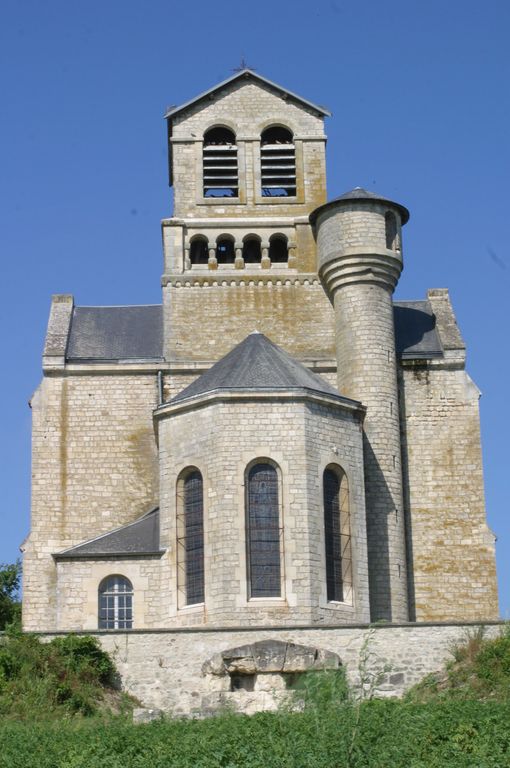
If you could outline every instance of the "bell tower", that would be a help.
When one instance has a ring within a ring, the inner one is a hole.
[[[213,362],[254,329],[264,332],[301,360],[317,354],[317,341],[323,358],[333,357],[333,338],[331,312],[316,273],[316,247],[308,215],[326,200],[324,119],[329,112],[246,68],[196,98],[167,112],[169,151],[170,183],[174,188],[174,214],[163,221],[164,271],[162,278],[165,320],[165,355],[168,360]]]

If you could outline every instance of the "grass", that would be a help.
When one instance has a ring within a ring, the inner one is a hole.
[[[349,758],[353,711],[349,706],[343,705],[317,717],[314,712],[269,714],[261,713],[252,717],[229,715],[203,721],[173,720],[135,726],[118,717],[110,722],[80,721],[26,725],[11,722],[0,725],[0,768],[143,768],[316,768],[422,768],[501,768],[510,764],[510,705],[506,703],[460,702],[413,704],[382,700],[362,704],[362,728],[353,751]]]

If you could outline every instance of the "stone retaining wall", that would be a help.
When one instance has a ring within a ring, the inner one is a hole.
[[[367,657],[365,666],[377,697],[398,697],[429,673],[440,669],[451,656],[451,648],[478,630],[479,624],[440,624],[378,625],[361,625],[345,627],[305,627],[267,628],[189,629],[96,633],[104,649],[113,655],[124,690],[135,696],[145,708],[159,709],[177,716],[211,713],[227,705],[239,711],[248,713],[263,709],[274,709],[287,693],[287,685],[295,681],[297,674],[306,669],[323,669],[340,664],[345,665],[350,685],[360,684],[360,654]],[[486,626],[487,636],[494,636],[503,630],[504,622],[495,622]],[[54,635],[44,634],[44,638],[51,639]]]

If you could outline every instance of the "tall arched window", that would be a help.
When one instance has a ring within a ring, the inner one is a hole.
[[[296,172],[295,149],[292,132],[286,128],[278,126],[265,129],[261,135],[261,196],[278,197],[296,195]]]
[[[339,467],[333,465],[326,468],[323,477],[325,545],[327,601],[350,602],[352,595],[352,568],[349,494],[347,477],[344,471]]]
[[[111,575],[103,579],[99,586],[98,595],[98,625],[99,629],[132,629],[133,621],[133,588],[131,582],[125,577],[121,575]]]
[[[247,480],[247,508],[246,513],[249,598],[281,597],[280,538],[281,534],[280,521],[278,475],[276,467],[266,462],[256,464],[249,469]]]
[[[177,511],[178,541],[178,587],[187,606],[204,602],[204,537],[203,514],[203,485],[202,476],[199,470],[195,468],[190,468],[182,473],[178,482],[178,507]]]
[[[190,245],[190,261],[192,265],[199,264],[207,264],[209,255],[208,242],[205,237],[200,236],[194,237]]]
[[[238,197],[238,164],[236,138],[234,132],[224,127],[217,127],[211,129],[204,134],[203,149],[203,191],[204,197]]]

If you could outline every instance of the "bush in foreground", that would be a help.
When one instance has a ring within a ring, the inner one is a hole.
[[[0,716],[25,720],[33,720],[72,715],[91,716],[105,710],[119,711],[128,698],[115,690],[115,668],[107,653],[103,652],[96,638],[88,636],[67,635],[43,644],[36,636],[21,633],[18,629],[10,628],[0,641]]]

